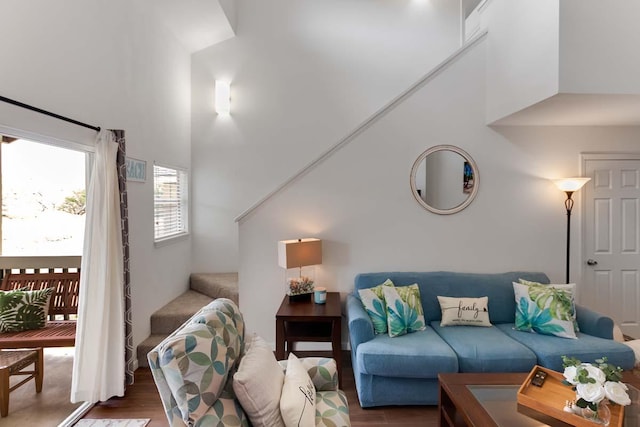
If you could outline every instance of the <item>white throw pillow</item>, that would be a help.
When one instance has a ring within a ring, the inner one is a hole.
[[[307,371],[295,354],[290,353],[287,363],[286,372],[280,400],[280,411],[286,427],[315,427],[315,404],[316,392],[315,387]]]
[[[270,347],[261,337],[254,335],[247,343],[247,349],[240,361],[238,369],[233,378],[233,389],[240,404],[254,427],[284,427],[285,425],[280,413],[280,399],[285,376]]]
[[[441,296],[437,296],[441,309],[442,315],[441,326],[454,326],[458,325],[492,327],[489,319],[488,304],[488,297],[474,298],[458,298]]]
[[[623,344],[627,345],[628,346],[634,351],[635,359],[635,366],[636,368],[640,367],[640,339],[635,339],[637,340],[632,340],[623,342]]]

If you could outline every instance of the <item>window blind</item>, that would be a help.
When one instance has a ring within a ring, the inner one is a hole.
[[[154,165],[154,237],[156,241],[161,240],[182,234],[187,233],[187,176],[186,172],[176,169],[162,166]]]

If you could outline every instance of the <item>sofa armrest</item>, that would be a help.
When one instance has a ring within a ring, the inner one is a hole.
[[[360,300],[354,295],[351,294],[347,296],[346,309],[351,349],[355,352],[359,344],[372,340],[375,336],[373,324],[369,316],[366,312]]]
[[[299,359],[303,366],[307,371],[314,384],[316,391],[334,391],[338,390],[338,375],[336,362],[333,358],[313,357],[305,357]],[[287,360],[277,361],[286,373]]]
[[[576,304],[576,319],[581,333],[582,332],[594,336],[607,339],[613,339],[613,331],[614,323],[611,318],[596,312],[586,307]]]

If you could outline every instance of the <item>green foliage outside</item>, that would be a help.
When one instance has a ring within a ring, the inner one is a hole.
[[[86,208],[86,190],[75,190],[71,196],[65,197],[65,200],[57,209],[61,211],[76,215],[81,215],[85,214]]]

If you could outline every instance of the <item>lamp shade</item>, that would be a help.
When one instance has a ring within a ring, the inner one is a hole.
[[[570,178],[566,178],[554,180],[554,182],[559,189],[566,192],[573,192],[577,191],[583,187],[591,178],[585,177],[572,177]]]
[[[322,240],[313,238],[307,238],[303,239],[278,241],[278,262],[279,266],[288,269],[320,264],[322,263]]]

